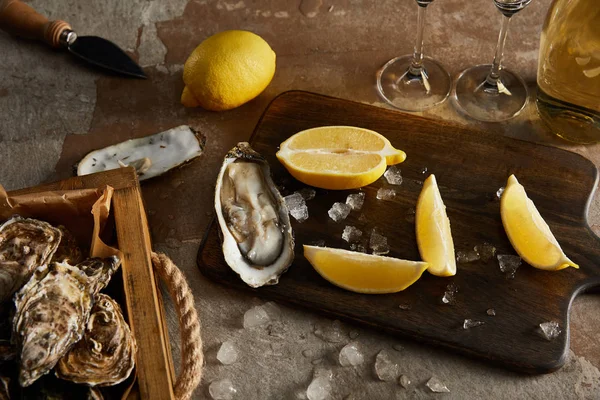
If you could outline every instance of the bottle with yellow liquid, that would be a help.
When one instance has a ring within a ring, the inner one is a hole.
[[[536,104],[541,118],[556,135],[573,142],[586,144],[600,142],[600,0],[554,0],[550,7],[543,29],[541,37],[537,82],[538,88]]]

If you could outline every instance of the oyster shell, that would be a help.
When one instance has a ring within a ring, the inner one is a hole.
[[[56,228],[62,233],[60,242],[56,251],[52,257],[51,262],[66,262],[72,265],[75,265],[79,263],[83,260],[82,250],[78,247],[77,242],[73,234],[61,225]]]
[[[0,400],[9,400],[11,399],[10,390],[10,378],[4,376],[0,376]]]
[[[257,287],[278,283],[279,276],[285,272],[294,259],[294,240],[287,207],[284,200],[272,180],[268,163],[261,155],[252,149],[247,142],[240,143],[227,154],[217,179],[215,195],[215,208],[223,239],[223,254],[228,265],[251,287]]]
[[[98,294],[95,298],[95,302],[87,323],[83,339],[74,345],[65,356],[61,358],[56,368],[57,377],[77,383],[86,384],[90,386],[109,386],[118,384],[128,378],[134,367],[137,348],[135,340],[123,316],[119,305],[111,298],[104,294]]]
[[[128,140],[105,148],[90,152],[77,164],[77,174],[78,176],[130,166],[136,169],[140,181],[160,175],[201,155],[204,147],[204,140],[197,132],[187,125],[183,125],[156,134],[136,139]]]
[[[47,263],[55,252],[61,240],[62,234],[58,229],[43,221],[15,216],[0,226],[0,303],[9,299],[27,281],[38,267]]]
[[[107,285],[111,277],[121,263],[117,256],[105,259],[90,258],[75,266],[57,262],[40,267],[29,281],[14,297],[16,311],[14,316],[12,341],[17,345],[19,360],[19,383],[24,387],[31,385],[36,379],[50,371],[71,346],[81,339],[92,305],[92,300],[97,293]]]

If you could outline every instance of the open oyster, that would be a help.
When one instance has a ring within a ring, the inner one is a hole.
[[[16,294],[14,299],[16,310],[13,322],[13,333],[12,340],[17,346],[20,365],[19,380],[22,387],[28,386],[41,376],[50,371],[71,346],[81,339],[92,305],[92,300],[97,293],[107,285],[111,277],[121,263],[117,256],[104,259],[90,258],[74,267],[66,263],[56,262],[40,267],[26,285]]]
[[[294,241],[287,206],[272,180],[268,163],[263,157],[252,149],[247,142],[240,143],[227,154],[217,179],[215,195],[215,208],[223,239],[223,251],[226,263],[250,286],[257,287],[278,283],[279,276],[287,270],[294,257]]]
[[[35,269],[49,261],[60,243],[62,234],[58,229],[43,221],[15,216],[0,226],[0,303],[9,299],[31,276]]]
[[[111,298],[104,294],[98,294],[95,298],[95,302],[87,323],[83,339],[74,345],[65,356],[61,358],[56,368],[56,374],[59,378],[92,386],[109,386],[118,384],[128,378],[134,367],[137,348],[135,340],[123,316],[119,305]]]
[[[101,149],[90,152],[77,164],[77,175],[83,175],[131,166],[136,169],[140,181],[160,175],[201,155],[204,147],[204,140],[197,132],[187,125],[183,125],[145,137],[129,140]]]

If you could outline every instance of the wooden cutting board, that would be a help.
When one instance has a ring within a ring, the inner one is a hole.
[[[361,212],[353,211],[346,220],[336,223],[329,218],[327,212],[334,202],[344,202],[348,194],[358,191],[318,191],[315,198],[307,202],[310,218],[304,223],[292,222],[296,240],[296,256],[293,264],[276,285],[253,290],[246,286],[224,262],[216,222],[210,226],[198,256],[198,264],[203,274],[226,285],[251,290],[257,295],[300,306],[331,316],[447,348],[516,370],[537,373],[552,372],[564,364],[569,346],[569,309],[575,295],[600,284],[600,243],[588,226],[586,219],[588,204],[597,183],[597,169],[590,161],[576,154],[559,149],[472,130],[447,123],[348,101],[305,92],[292,91],[282,94],[270,104],[259,122],[250,141],[254,149],[264,155],[271,165],[275,183],[285,186],[282,194],[287,195],[306,186],[292,178],[275,157],[279,144],[298,131],[324,125],[350,125],[372,129],[386,136],[394,146],[407,152],[407,160],[400,165],[404,181],[397,189],[397,196],[391,201],[377,200],[376,191],[386,183],[383,178],[364,189],[366,200]],[[412,286],[400,293],[385,295],[365,295],[348,292],[331,285],[317,274],[303,256],[302,245],[324,240],[327,246],[350,249],[340,235],[346,225],[356,226],[366,237],[374,226],[388,239],[391,257],[419,260],[411,211],[415,206],[424,179],[431,173],[435,174],[450,218],[456,251],[467,251],[485,242],[493,244],[500,254],[515,254],[502,228],[497,190],[505,185],[509,174],[516,174],[569,257],[580,266],[578,270],[571,268],[558,272],[541,271],[523,263],[513,279],[507,279],[500,269],[496,259],[459,264],[456,277],[440,278],[426,273]],[[546,321],[559,321],[563,334],[549,342],[538,333],[538,325]],[[455,305],[445,305],[441,300],[449,283],[459,286]],[[466,318],[486,322],[481,326],[464,331],[463,322]],[[494,308],[497,316],[488,316],[485,311]],[[402,310],[399,305],[410,304],[410,310]],[[362,212],[367,221],[358,220]]]

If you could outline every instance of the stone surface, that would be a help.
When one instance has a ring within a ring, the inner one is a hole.
[[[336,366],[335,356],[346,343],[326,342],[312,334],[314,324],[330,325],[333,321],[305,311],[282,307],[281,325],[264,324],[251,329],[242,329],[244,311],[263,304],[262,300],[215,283],[200,274],[195,263],[198,247],[212,216],[212,190],[223,155],[239,141],[247,140],[268,102],[281,92],[292,89],[309,90],[385,107],[374,89],[374,72],[390,58],[412,52],[417,8],[413,1],[384,0],[376,2],[324,1],[318,8],[316,0],[300,9],[301,1],[145,0],[118,1],[64,0],[52,2],[33,0],[27,3],[52,19],[66,19],[81,35],[98,35],[113,41],[139,60],[150,78],[145,81],[129,80],[103,74],[74,61],[68,54],[0,32],[0,183],[10,190],[70,176],[73,164],[91,150],[131,138],[152,134],[182,124],[190,124],[207,138],[206,151],[197,161],[142,185],[155,250],[166,252],[184,272],[195,292],[207,360],[202,382],[193,399],[209,399],[208,384],[229,377],[237,390],[235,397],[247,400],[303,398],[313,377],[313,360],[302,356],[302,349],[315,350],[315,359],[335,371],[331,384],[336,399],[352,394],[352,399],[428,398],[434,396],[462,399],[547,398],[600,399],[600,349],[597,345],[600,319],[594,317],[600,307],[600,295],[578,296],[571,309],[571,351],[566,365],[556,373],[538,376],[519,375],[409,340],[403,341],[402,370],[416,386],[407,390],[374,379],[372,369],[376,354],[384,347],[391,348],[399,339],[365,328],[356,339],[366,361],[353,369]],[[207,36],[225,29],[249,29],[265,37],[277,54],[277,73],[265,92],[246,105],[223,114],[181,107],[182,67],[189,53]],[[440,61],[454,77],[467,66],[491,62],[501,17],[489,1],[469,2],[446,0],[433,3],[428,10],[424,52]],[[421,115],[465,124],[497,134],[568,148],[600,165],[600,146],[570,146],[553,137],[538,118],[532,101],[520,116],[503,124],[479,123],[465,118],[448,102]],[[505,52],[505,65],[521,74],[534,93],[540,29],[550,0],[535,1],[512,19]],[[228,339],[240,344],[236,363],[224,366],[215,361],[220,344]],[[174,360],[179,360],[180,348],[176,314],[165,294]],[[588,217],[593,232],[600,233],[600,202],[597,196],[591,201]],[[453,391],[448,395],[427,393],[424,384],[434,375]],[[282,357],[273,356],[272,341],[281,342]],[[276,326],[286,326],[278,339],[269,334]]]

